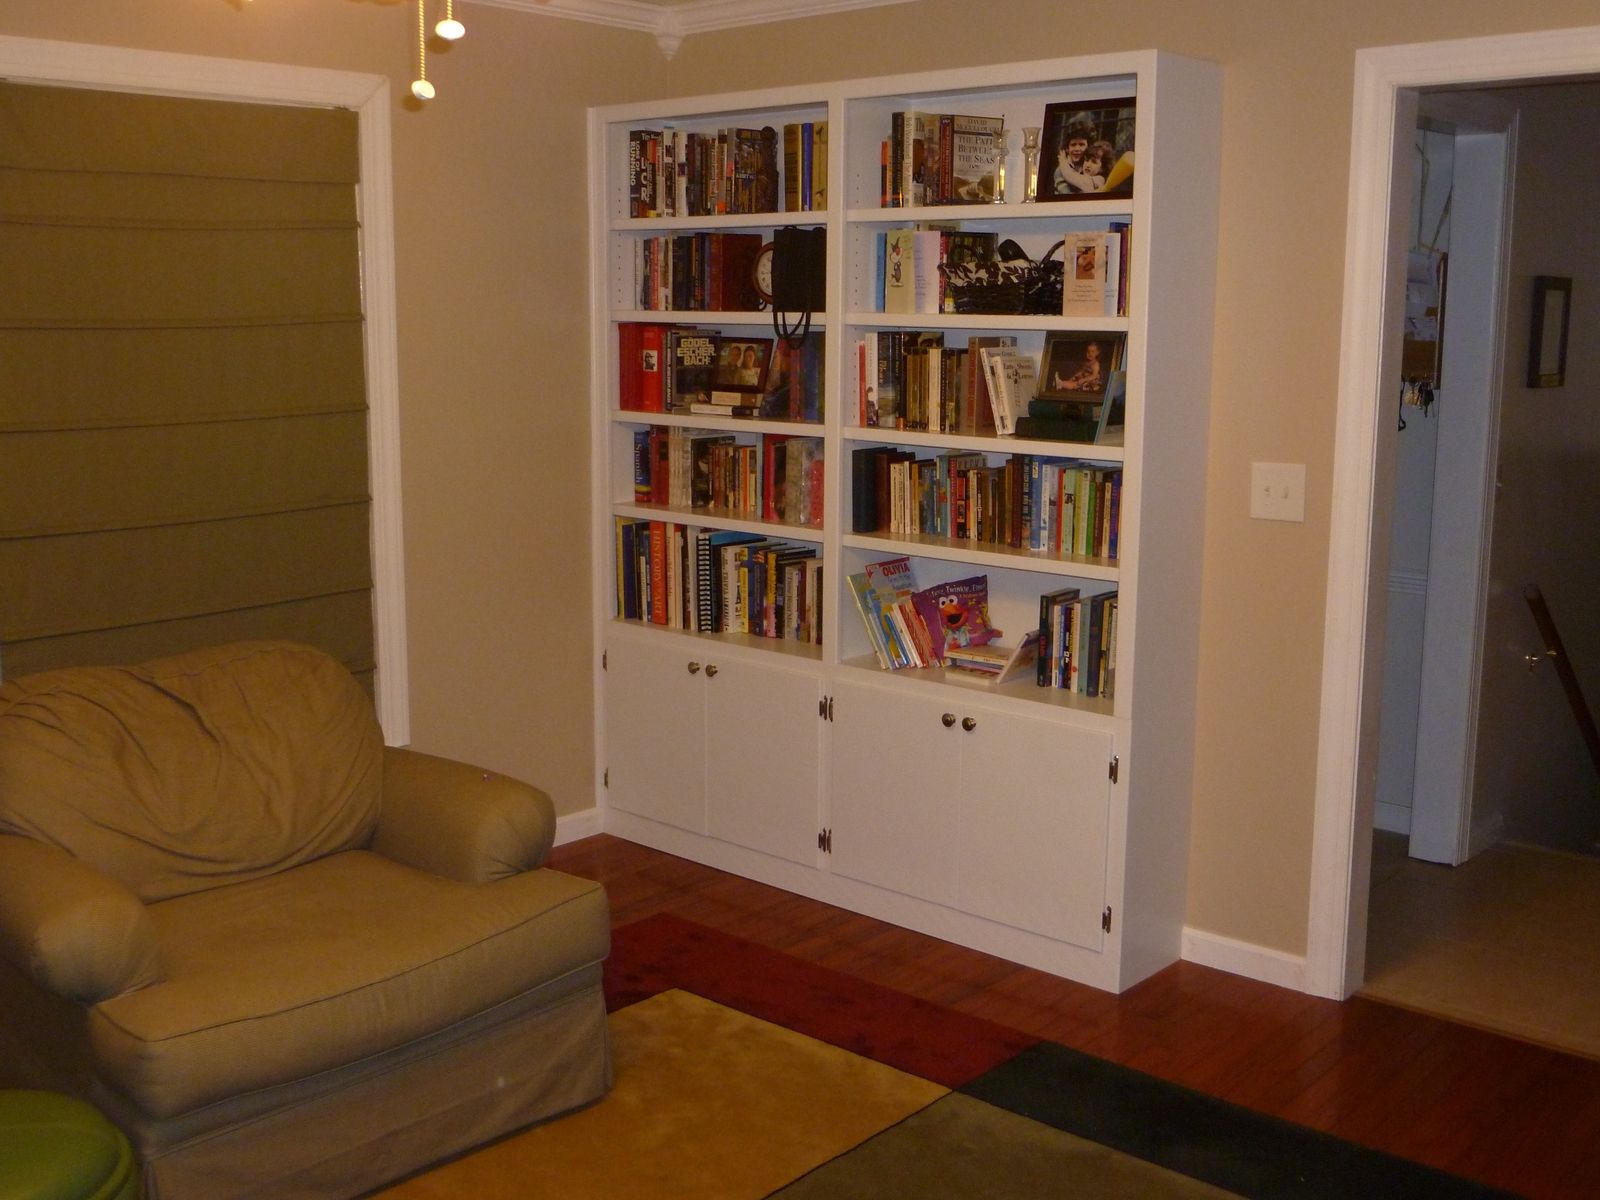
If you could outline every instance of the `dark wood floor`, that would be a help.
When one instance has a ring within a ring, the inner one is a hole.
[[[1312,997],[1182,962],[1116,997],[602,834],[555,850],[551,866],[606,884],[616,927],[665,911],[824,966],[1134,1067],[1232,1101],[1533,1197],[1600,1197],[1600,1064],[1359,998],[1340,1003]]]

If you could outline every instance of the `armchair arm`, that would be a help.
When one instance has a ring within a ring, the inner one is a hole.
[[[145,906],[125,885],[50,844],[21,835],[0,835],[0,954],[48,992],[89,1005],[156,981],[159,977],[158,943],[153,923]]]
[[[372,849],[391,859],[461,882],[487,882],[533,869],[543,864],[553,844],[555,831],[554,807],[548,795],[532,786],[464,763],[391,746],[384,749],[383,798]]]

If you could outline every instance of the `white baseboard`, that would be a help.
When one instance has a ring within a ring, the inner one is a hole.
[[[1182,939],[1182,956],[1185,960],[1270,984],[1298,991],[1306,991],[1306,960],[1304,955],[1295,955],[1215,934],[1186,927]]]
[[[603,831],[602,819],[598,808],[592,807],[585,810],[557,817],[556,832],[554,844],[559,846],[599,834]]]

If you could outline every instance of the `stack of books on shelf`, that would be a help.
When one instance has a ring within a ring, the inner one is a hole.
[[[848,577],[848,583],[878,663],[885,670],[913,669],[946,665],[950,653],[987,644],[1000,635],[989,623],[987,576],[978,576],[942,583],[926,589],[919,588],[910,559],[904,556],[865,565],[864,570]]]
[[[712,329],[644,322],[623,322],[618,325],[619,409],[630,412],[664,412],[810,422],[822,421],[825,375],[822,334],[808,333],[797,346],[773,337],[728,335]]]
[[[661,521],[620,518],[615,518],[615,580],[618,618],[700,633],[735,633],[820,644],[823,597],[821,562],[816,545],[793,544],[752,534]]]
[[[997,198],[996,162],[1004,128],[1003,117],[900,111],[891,115],[891,135],[880,147],[880,202],[883,207],[993,203]]]
[[[823,439],[781,434],[763,434],[755,442],[741,443],[732,434],[686,428],[653,426],[633,432],[634,497],[636,502],[688,509],[707,509],[726,515],[781,524],[821,528],[823,508]]]
[[[1041,595],[1039,606],[1039,645],[1036,674],[1038,686],[1069,691],[1089,697],[1114,698],[1116,667],[1117,591],[1082,596],[1077,588],[1069,587]]]
[[[720,311],[753,312],[761,308],[754,277],[754,266],[764,242],[763,234],[743,232],[696,232],[642,237],[633,240],[633,261],[636,306],[645,311]]]
[[[931,536],[1042,552],[1052,558],[1081,557],[1115,560],[1118,556],[1122,471],[1118,466],[1031,455],[1012,455],[995,465],[983,453],[951,450],[928,458],[894,447],[868,446],[851,451],[852,532]]]
[[[631,130],[628,151],[629,215],[635,218],[777,212],[780,199],[778,133],[771,126],[756,128],[725,128],[703,134],[672,128]]]

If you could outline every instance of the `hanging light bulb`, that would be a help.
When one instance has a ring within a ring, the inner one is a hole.
[[[435,33],[440,37],[449,41],[459,40],[465,33],[464,25],[453,16],[453,0],[445,0],[445,10],[444,17],[435,26]]]
[[[411,85],[410,90],[413,96],[422,101],[431,100],[436,94],[434,86],[426,78],[426,25],[425,0],[417,0],[417,57],[418,75]]]

